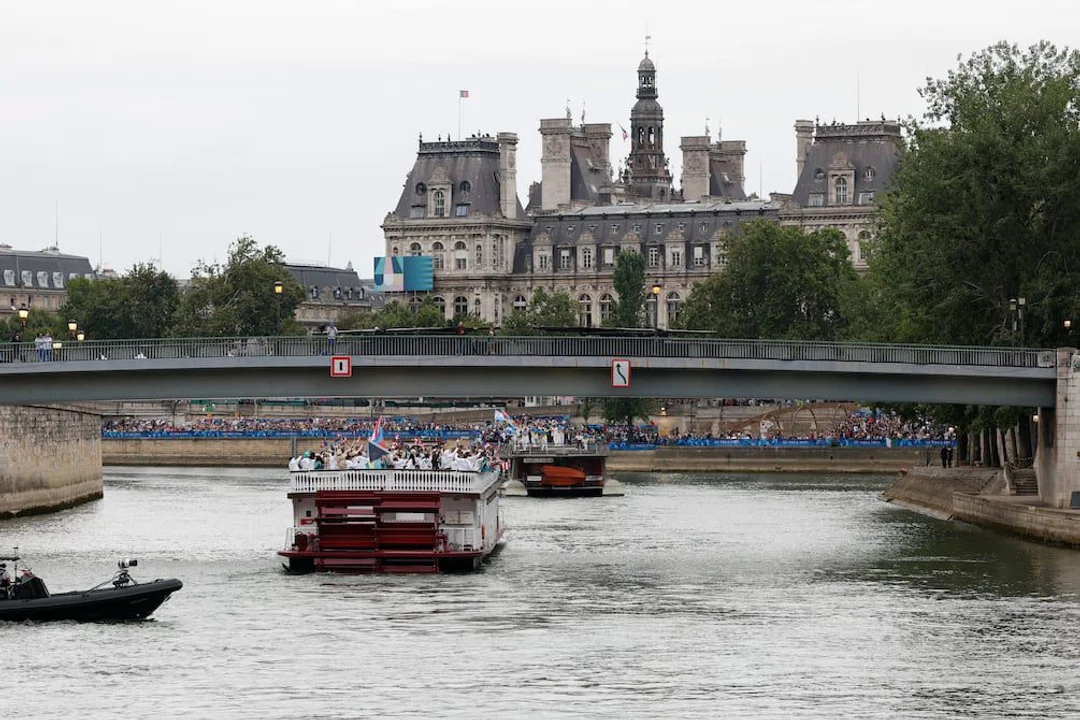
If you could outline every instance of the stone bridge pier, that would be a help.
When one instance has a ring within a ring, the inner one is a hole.
[[[1056,399],[1054,408],[1038,408],[1037,448],[1034,464],[1038,481],[1040,499],[1045,505],[1056,508],[1069,508],[1073,492],[1080,492],[1080,351],[1074,348],[1057,349]]]

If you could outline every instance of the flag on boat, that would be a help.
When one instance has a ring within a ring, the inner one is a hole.
[[[367,444],[367,454],[369,463],[369,467],[389,454],[388,450],[380,445],[369,440]]]
[[[505,423],[514,433],[518,432],[518,427],[506,413],[497,409],[494,412],[494,421],[497,423]]]
[[[377,421],[370,437],[370,442],[379,445],[383,443],[384,439],[382,425],[384,417],[380,416]]]

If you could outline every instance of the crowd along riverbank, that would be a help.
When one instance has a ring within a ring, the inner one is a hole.
[[[804,446],[741,446],[703,447],[668,445],[643,446],[636,449],[620,449],[615,444],[608,461],[608,469],[615,472],[630,472],[765,471],[871,473],[893,472],[933,462],[939,449],[930,447]],[[318,451],[325,440],[318,438],[178,438],[102,439],[102,461],[104,465],[127,466],[210,466],[284,468],[288,458],[307,451]]]

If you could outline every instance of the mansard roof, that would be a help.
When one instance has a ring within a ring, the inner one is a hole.
[[[0,287],[22,287],[63,290],[68,280],[75,276],[90,278],[95,276],[89,260],[82,256],[64,254],[52,247],[42,251],[29,251],[17,250],[5,245],[0,246]]]
[[[420,142],[416,160],[407,178],[393,214],[400,219],[410,219],[413,206],[427,206],[426,190],[433,180],[448,180],[452,186],[451,203],[468,202],[470,214],[479,212],[489,216],[501,213],[499,163],[499,144],[495,138],[488,136],[475,136],[464,140],[454,141]],[[518,199],[518,216],[523,216],[523,210]],[[462,192],[462,182],[467,183],[468,192]],[[453,219],[453,213],[448,210],[448,219]],[[417,192],[420,185],[426,192]]]
[[[585,207],[579,210],[540,214],[534,218],[534,225],[528,238],[518,245],[514,261],[514,272],[525,272],[533,248],[539,241],[557,247],[578,246],[584,234],[593,238],[586,244],[605,245],[621,245],[625,236],[636,232],[642,247],[669,242],[671,232],[679,232],[687,246],[709,242],[718,231],[736,232],[739,222],[760,218],[778,219],[779,204],[760,201],[684,203],[647,205],[629,204],[610,206]]]
[[[710,187],[709,192],[710,196],[722,198],[734,201],[746,201],[746,196],[741,177],[730,157],[711,155],[709,163],[710,175]]]
[[[868,192],[879,193],[885,190],[898,165],[899,145],[902,139],[899,123],[866,121],[851,125],[836,124],[816,126],[814,139],[792,196],[793,201],[803,207],[809,206],[809,195],[820,192],[823,196],[823,207],[829,207],[829,168],[846,167],[854,170],[855,186],[851,192],[852,205],[858,201],[859,193]]]

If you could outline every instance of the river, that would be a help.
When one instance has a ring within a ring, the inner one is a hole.
[[[560,718],[803,718],[1080,717],[1080,552],[1045,547],[913,514],[878,500],[889,477],[782,475],[624,475],[626,497],[596,499],[503,499],[509,533],[504,549],[477,574],[442,576],[285,576],[275,556],[291,520],[283,471],[106,468],[105,499],[56,514],[0,522],[0,547],[18,545],[27,563],[56,591],[87,587],[107,578],[121,556],[138,556],[137,579],[180,577],[186,586],[144,623],[1,625],[6,710],[20,717],[361,718],[365,717]]]

